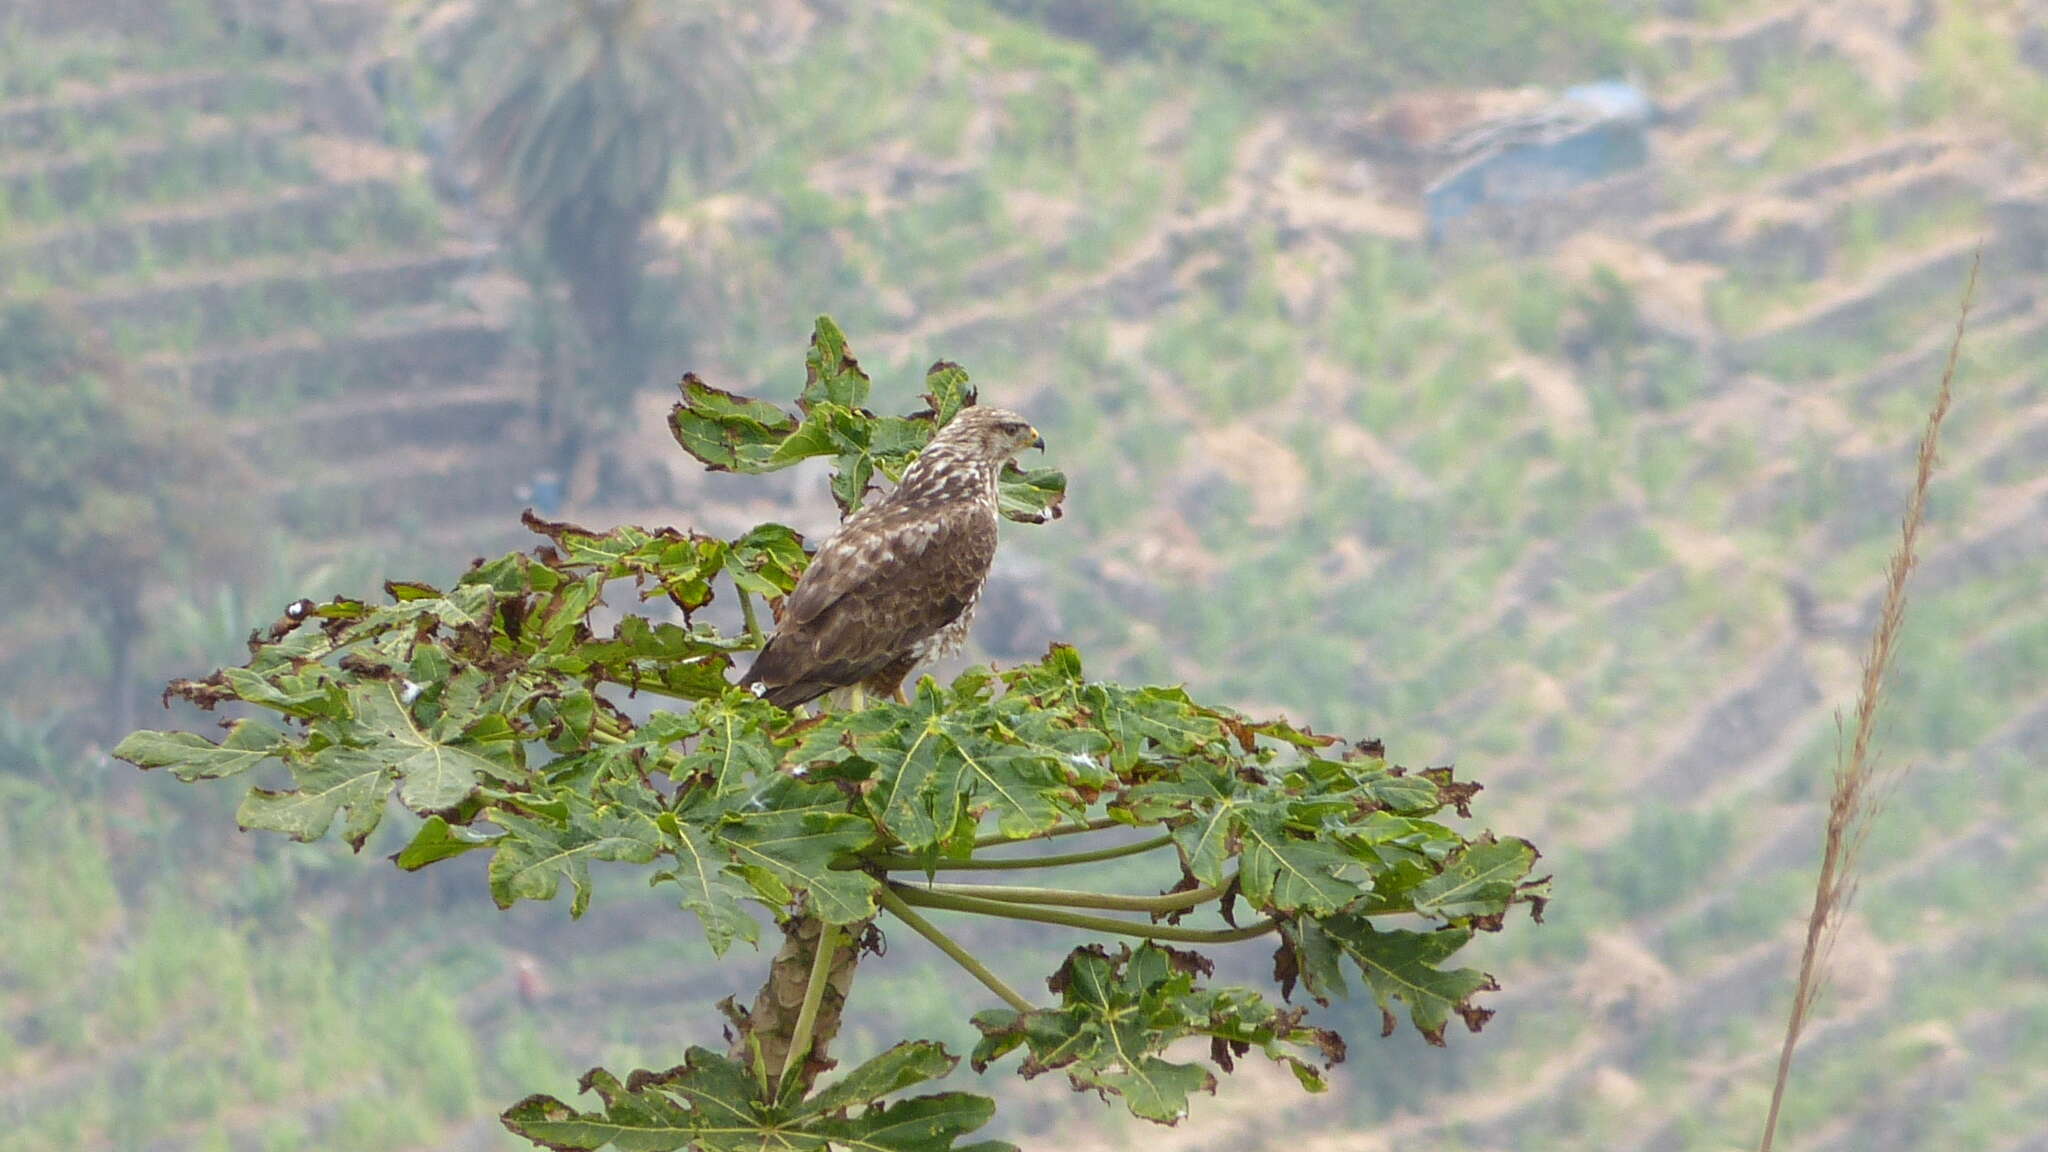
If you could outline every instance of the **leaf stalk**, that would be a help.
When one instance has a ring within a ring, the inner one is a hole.
[[[762,647],[765,643],[757,612],[750,593],[745,589],[735,584],[744,624],[746,635],[756,648]]]
[[[1228,943],[1251,939],[1274,931],[1281,924],[1277,917],[1239,928],[1216,930],[1191,929],[1170,925],[1145,924],[1027,904],[927,891],[891,881],[884,889],[909,905],[1036,922],[1149,939],[1191,943]]]
[[[1129,822],[1112,817],[1101,817],[1088,821],[1058,825],[1048,830],[1021,837],[998,833],[983,836],[975,839],[973,847],[980,848],[1030,842],[1038,840],[1121,827],[1132,827]]]
[[[841,930],[835,925],[827,924],[822,927],[814,953],[812,965],[781,1073],[781,1082],[787,1083],[795,1069],[801,1068],[810,1055],[820,1007],[828,984]]]
[[[881,906],[931,943],[1001,999],[1019,1012],[1030,1012],[1034,1007],[970,953],[915,911],[891,886],[885,885],[877,893]]]
[[[928,861],[896,854],[882,854],[867,858],[867,863],[891,871],[1019,870],[1057,867],[1103,861],[1141,854],[1172,843],[1170,833],[1145,840],[1091,851],[1012,860],[945,860]]]
[[[1013,903],[1151,913],[1167,913],[1181,911],[1221,898],[1226,888],[1205,886],[1193,890],[1150,897],[1100,893],[1082,890],[1020,886],[930,883],[919,886],[921,891]]]

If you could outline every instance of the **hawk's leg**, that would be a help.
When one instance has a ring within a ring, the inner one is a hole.
[[[916,657],[905,654],[862,682],[860,686],[870,696],[878,699],[886,697],[901,703],[908,703],[901,685],[916,663]]]

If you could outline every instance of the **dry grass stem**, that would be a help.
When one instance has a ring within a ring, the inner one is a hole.
[[[1981,252],[1971,268],[1938,392],[1918,446],[1917,471],[1898,546],[1890,558],[1882,609],[1863,664],[1853,729],[1840,735],[1821,864],[1807,926],[1793,1002],[1788,1019],[1759,1152],[1771,1152],[1794,1051],[1825,981],[1827,959],[1856,889],[1855,867],[1858,855],[1892,782],[1880,770],[1870,750],[1875,722],[1905,614],[1907,581],[1918,560],[1918,537],[1924,518],[1927,494],[1937,459],[1940,428],[1950,409],[1957,364],[1978,279]]]

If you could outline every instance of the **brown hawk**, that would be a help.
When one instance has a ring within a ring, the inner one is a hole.
[[[839,688],[860,685],[873,696],[896,695],[910,670],[923,660],[951,652],[963,644],[997,546],[999,516],[996,481],[1004,465],[1024,447],[1044,447],[1042,438],[1024,417],[1004,409],[975,406],[963,409],[930,440],[891,493],[862,508],[822,545],[782,607],[775,632],[740,682],[776,705],[789,709]]]

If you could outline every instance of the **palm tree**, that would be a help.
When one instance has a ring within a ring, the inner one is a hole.
[[[480,8],[464,54],[475,109],[466,126],[465,145],[486,196],[497,201],[520,241],[568,296],[574,352],[557,358],[557,377],[587,380],[616,399],[640,384],[645,351],[635,317],[643,282],[642,236],[661,209],[677,164],[701,175],[729,158],[737,143],[745,90],[736,47],[717,8],[701,0],[494,0]]]

